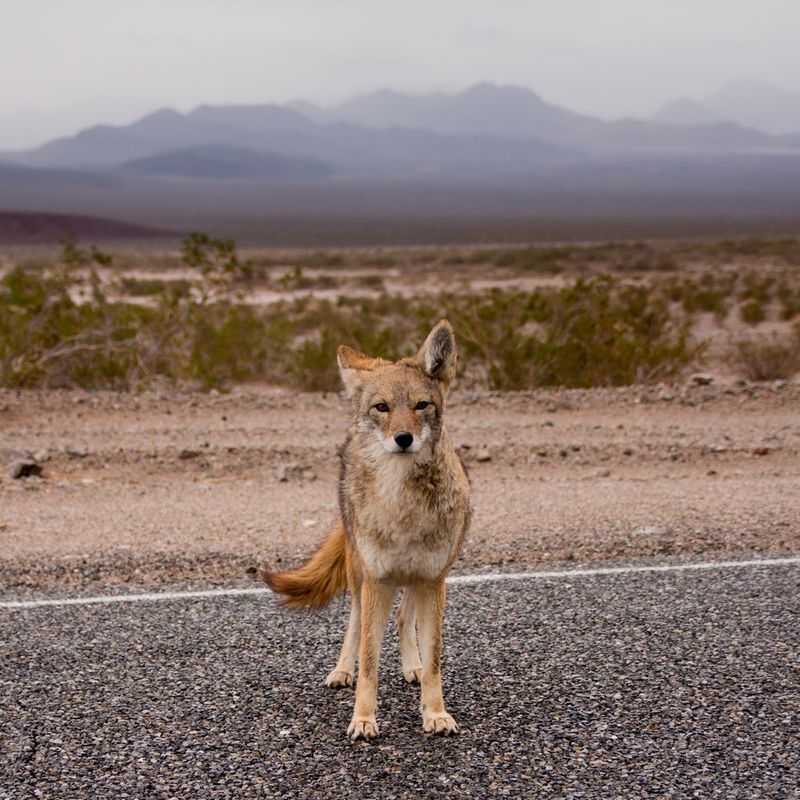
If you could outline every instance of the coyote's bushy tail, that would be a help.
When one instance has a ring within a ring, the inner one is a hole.
[[[297,569],[286,572],[270,572],[263,569],[260,574],[262,578],[275,593],[283,595],[282,604],[292,608],[304,608],[314,609],[322,607],[347,588],[346,565],[346,535],[341,518],[319,547],[305,564]]]

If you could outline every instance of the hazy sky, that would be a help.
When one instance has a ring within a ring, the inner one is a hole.
[[[533,88],[547,100],[581,111],[607,117],[649,114],[666,99],[679,95],[702,96],[737,78],[764,80],[789,88],[800,88],[799,0],[519,0],[407,0],[389,3],[376,0],[19,0],[0,0],[0,148],[27,147],[97,122],[124,123],[160,106],[187,110],[200,103],[283,102],[297,96],[324,103],[385,86],[411,91],[456,90],[483,79]]]

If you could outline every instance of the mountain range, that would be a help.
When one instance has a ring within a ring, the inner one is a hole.
[[[456,94],[410,95],[388,90],[365,94],[328,109],[298,100],[283,106],[272,104],[248,106],[201,106],[185,114],[169,109],[158,110],[127,126],[98,126],[50,142],[32,151],[5,157],[21,166],[88,170],[131,175],[278,180],[318,180],[335,176],[380,176],[453,171],[475,173],[523,170],[582,157],[634,154],[695,153],[780,149],[791,145],[786,139],[737,125],[703,109],[673,104],[650,121],[629,119],[608,122],[550,104],[528,89],[483,83]]]
[[[454,94],[411,95],[384,89],[326,108],[299,99],[284,105],[202,105],[186,113],[162,108],[126,126],[98,125],[25,152],[0,154],[0,208],[92,214],[109,213],[141,223],[187,229],[212,213],[255,219],[268,213],[370,215],[585,213],[730,213],[795,213],[800,211],[800,138],[786,120],[771,133],[731,120],[731,110],[747,93],[728,91],[701,102],[683,99],[666,104],[649,120],[603,120],[553,105],[526,88],[481,83]]]

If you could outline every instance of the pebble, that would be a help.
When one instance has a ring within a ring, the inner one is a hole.
[[[8,471],[9,475],[12,479],[19,479],[35,477],[40,477],[42,474],[42,467],[31,457],[26,459],[19,459],[11,463]]]
[[[178,458],[182,460],[188,460],[196,458],[201,454],[198,451],[190,449],[183,449],[178,453]]]
[[[707,373],[694,373],[690,378],[691,382],[699,386],[704,386],[709,385],[713,383],[713,376]]]
[[[275,470],[275,475],[278,481],[284,483],[293,480],[312,481],[316,480],[316,473],[311,467],[294,462],[287,462],[278,465]]]
[[[670,392],[666,390],[662,390],[658,395],[660,400],[665,401],[670,401],[674,399],[674,395]]]
[[[488,449],[484,448],[477,450],[474,457],[477,462],[483,463],[491,461],[492,457]]]
[[[84,458],[88,456],[89,452],[88,448],[81,446],[68,446],[66,449],[67,456],[68,455],[75,458]]]

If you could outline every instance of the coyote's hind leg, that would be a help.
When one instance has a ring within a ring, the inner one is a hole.
[[[414,601],[414,595],[411,589],[405,588],[398,613],[397,622],[400,641],[400,648],[403,674],[407,683],[414,684],[419,684],[422,671],[422,664],[418,647],[417,635],[416,612]]]
[[[354,591],[351,595],[351,603],[349,619],[345,633],[339,659],[334,669],[330,672],[325,681],[327,686],[333,688],[349,687],[353,685],[354,679],[355,662],[359,647],[361,616],[361,602],[360,591]]]

